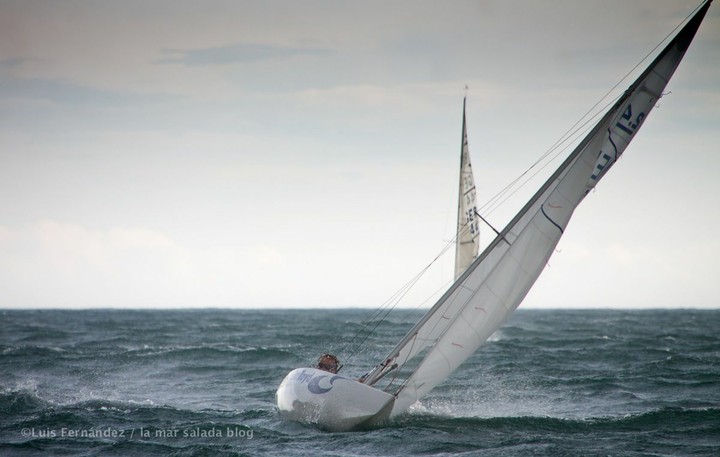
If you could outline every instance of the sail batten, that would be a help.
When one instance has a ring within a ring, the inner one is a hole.
[[[394,376],[402,383],[394,387],[396,398],[393,414],[404,411],[423,395],[441,382],[481,345],[509,316],[519,305],[542,272],[565,230],[576,207],[619,159],[654,107],[685,53],[709,6],[708,1],[671,41],[603,116],[556,170],[482,253],[458,275],[456,281],[386,357],[384,364],[397,363],[400,367]],[[370,375],[370,379],[378,379],[386,369],[380,364]],[[398,373],[410,360],[417,365]],[[463,136],[465,140],[465,124],[463,120]]]

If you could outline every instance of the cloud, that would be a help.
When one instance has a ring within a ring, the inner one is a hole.
[[[180,96],[175,96],[160,94],[143,94],[120,90],[101,89],[57,79],[27,78],[22,79],[10,78],[0,79],[0,99],[16,99],[20,98],[49,100],[55,103],[75,105],[122,106],[131,106],[164,103],[175,100],[179,100]]]
[[[12,57],[5,59],[0,59],[0,68],[11,68],[18,67],[33,59],[28,59],[16,57]]]
[[[321,56],[331,53],[330,49],[320,48],[305,48],[280,46],[263,44],[241,43],[231,45],[187,50],[167,49],[162,52],[166,56],[156,62],[163,64],[180,64],[188,66],[205,66],[228,65],[242,63],[292,58],[306,56]]]
[[[120,300],[149,302],[156,295],[174,284],[179,284],[191,274],[191,264],[187,253],[171,239],[160,232],[138,227],[119,227],[107,229],[90,229],[76,224],[42,220],[21,228],[0,227],[0,288],[5,291],[1,306],[30,305],[41,303],[57,306],[103,304],[121,305]]]

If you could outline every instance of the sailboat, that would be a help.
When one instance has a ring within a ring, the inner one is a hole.
[[[520,304],[543,270],[565,230],[575,209],[618,160],[643,124],[658,101],[693,39],[710,5],[708,0],[697,11],[687,23],[594,126],[585,137],[507,225],[461,274],[435,304],[409,331],[386,356],[359,380],[312,368],[301,368],[291,371],[280,384],[276,395],[278,411],[285,419],[316,424],[322,428],[335,431],[351,430],[375,425],[404,412],[447,377],[497,330]]]

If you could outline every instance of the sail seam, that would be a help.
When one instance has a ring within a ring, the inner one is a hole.
[[[647,86],[643,85],[640,90],[658,99],[662,98],[662,93],[658,93],[648,88]],[[663,78],[658,75],[661,79],[665,79]]]
[[[461,311],[460,316],[460,317],[474,333],[478,339],[482,338],[482,336],[472,324],[464,315]],[[467,309],[466,307],[463,311],[464,311],[468,310]]]

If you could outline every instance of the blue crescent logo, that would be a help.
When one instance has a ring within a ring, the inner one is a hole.
[[[323,394],[329,392],[333,388],[333,384],[337,379],[341,379],[343,377],[337,375],[332,377],[329,381],[330,387],[326,388],[321,387],[319,383],[323,379],[328,377],[328,375],[319,375],[321,376],[316,376],[312,378],[308,384],[308,389],[311,393],[318,394]]]

